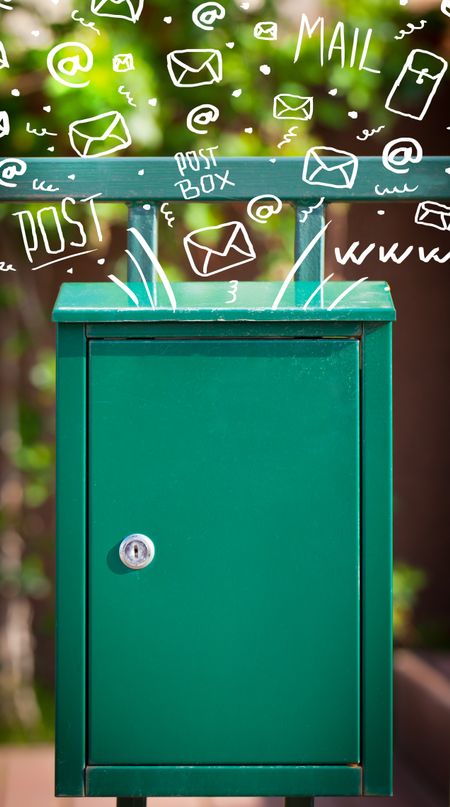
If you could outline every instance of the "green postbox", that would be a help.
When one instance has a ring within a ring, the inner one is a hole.
[[[286,797],[391,793],[391,331],[395,312],[385,283],[293,283],[274,308],[281,283],[240,283],[235,301],[230,303],[230,283],[174,283],[176,311],[161,285],[156,307],[150,308],[143,283],[131,283],[138,305],[113,283],[63,285],[54,312],[58,333],[58,648],[57,794],[140,798],[153,795],[280,795]]]

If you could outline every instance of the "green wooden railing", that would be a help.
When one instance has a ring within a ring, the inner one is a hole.
[[[274,195],[284,202],[290,202],[296,209],[295,261],[324,227],[326,205],[331,202],[377,202],[382,205],[393,201],[442,200],[450,199],[450,175],[445,171],[450,165],[449,157],[427,157],[417,164],[411,164],[407,173],[395,173],[385,168],[380,157],[360,157],[356,181],[351,189],[312,185],[302,181],[304,158],[255,157],[251,158],[215,158],[210,170],[203,166],[203,172],[228,179],[227,183],[217,177],[215,190],[191,199],[184,199],[178,183],[183,179],[175,157],[143,158],[109,158],[91,159],[69,158],[32,158],[24,161],[27,170],[13,181],[16,187],[6,187],[0,182],[0,201],[19,202],[53,202],[69,197],[79,202],[96,193],[98,202],[123,202],[129,206],[129,227],[139,229],[156,254],[157,248],[159,206],[165,202],[204,202],[249,201],[258,196]],[[321,248],[312,250],[302,263],[301,279],[322,282],[324,273],[324,242],[322,238]],[[154,283],[154,271],[141,253],[142,248],[134,237],[129,238],[128,250],[134,258],[148,268],[143,271],[147,279]],[[59,189],[51,193],[33,190],[33,178],[42,179]],[[139,275],[130,257],[127,279],[139,282]],[[186,167],[185,176],[193,181],[199,174]],[[9,159],[0,157],[0,176]],[[302,211],[317,204],[304,221]],[[324,162],[330,166],[338,162],[337,158],[327,158]],[[209,149],[205,149],[203,159],[206,165]]]

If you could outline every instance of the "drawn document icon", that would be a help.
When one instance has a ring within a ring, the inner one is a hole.
[[[0,111],[0,138],[7,136],[10,132],[10,123],[9,116],[7,111]]]
[[[273,114],[276,119],[287,120],[297,120],[302,121],[311,120],[313,116],[313,107],[314,101],[312,97],[305,97],[289,94],[281,94],[274,97]]]
[[[73,122],[69,128],[69,137],[72,147],[80,157],[89,158],[104,156],[126,148],[132,143],[131,136],[123,117],[118,111],[113,111],[90,118]]]
[[[401,72],[393,86],[385,105],[386,109],[397,114],[419,120],[423,119],[444,76],[448,66],[447,61],[431,52],[417,49],[410,53]],[[412,103],[416,106],[417,113],[409,112],[408,107]]]
[[[303,180],[309,184],[333,188],[344,188],[351,189],[355,181],[358,169],[358,160],[356,156],[348,152],[330,147],[313,147],[306,153],[303,171]],[[334,158],[333,163],[326,162],[326,158]]]
[[[431,227],[443,231],[450,231],[450,207],[444,204],[432,201],[423,201],[418,206],[415,216],[415,223]]]
[[[175,86],[182,87],[196,87],[219,83],[222,79],[222,56],[219,50],[208,50],[204,49],[192,50],[191,49],[174,51],[168,54],[167,61],[168,72]]]
[[[0,70],[4,68],[9,68],[9,64],[5,48],[3,42],[0,41]]]
[[[257,257],[247,232],[243,224],[237,221],[233,221],[221,225],[200,229],[192,232],[184,238],[184,246],[190,264],[194,272],[201,276],[210,276],[245,264],[252,261]],[[225,241],[222,247],[211,247],[209,238],[217,233],[221,236],[225,236]]]
[[[136,23],[139,19],[143,9],[144,4],[144,0],[92,0],[91,5],[91,12],[98,16],[118,18],[127,20]]]

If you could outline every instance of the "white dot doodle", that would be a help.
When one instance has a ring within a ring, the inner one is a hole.
[[[21,176],[25,174],[27,170],[27,165],[22,159],[16,159],[8,158],[0,161],[0,185],[9,188],[13,188],[17,187],[17,183],[13,181],[16,176]]]
[[[248,204],[247,209],[247,213],[252,220],[258,223],[266,224],[269,218],[280,213],[282,209],[283,204],[280,198],[271,194],[263,194],[252,199]]]
[[[259,69],[261,73],[265,75],[269,75],[271,73],[271,69],[269,65],[265,64],[262,64]]]
[[[241,96],[242,94],[242,89],[235,89],[237,90],[232,91],[232,96],[237,98]]]
[[[86,73],[90,72],[94,63],[94,59],[92,51],[84,44],[77,42],[68,42],[57,45],[48,53],[47,60],[47,66],[51,75],[56,81],[65,86],[71,88],[83,88],[88,86],[90,82],[89,80],[80,83],[67,80],[67,77],[74,77],[78,72]],[[64,57],[60,57],[64,50],[68,54]],[[77,54],[73,55],[73,50],[78,50]],[[81,62],[84,55],[85,61]]]
[[[205,2],[195,8],[192,14],[192,19],[195,25],[203,30],[208,31],[214,30],[214,23],[218,20],[224,19],[226,13],[224,8],[219,2]]]
[[[395,173],[402,174],[408,173],[410,167],[403,167],[408,165],[409,163],[416,164],[421,162],[423,155],[423,150],[420,144],[414,138],[402,137],[391,141],[384,147],[382,158],[383,164],[386,169]]]
[[[207,127],[218,119],[220,114],[219,109],[215,106],[211,104],[202,104],[189,112],[186,123],[189,130],[197,134],[207,134],[207,128],[199,128],[202,127]]]

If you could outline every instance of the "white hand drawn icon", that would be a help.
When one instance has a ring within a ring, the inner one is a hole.
[[[403,168],[410,163],[416,164],[421,162],[423,155],[423,150],[420,144],[414,138],[402,137],[391,141],[384,147],[382,158],[383,164],[386,169],[399,174],[408,173],[409,167]]]
[[[199,134],[207,134],[207,129],[198,127],[207,127],[218,119],[220,113],[218,108],[211,104],[203,104],[190,111],[187,118],[187,126],[190,131]]]
[[[222,56],[219,50],[195,49],[176,50],[168,54],[167,63],[168,71],[174,85],[180,87],[196,87],[219,83],[222,79]]]
[[[415,223],[434,228],[443,231],[450,231],[450,206],[432,201],[423,201],[418,205],[415,216]]]
[[[450,0],[442,0],[441,5],[441,12],[450,17]]]
[[[10,134],[10,121],[9,116],[7,111],[0,111],[0,139]]]
[[[410,53],[403,68],[393,86],[385,105],[386,109],[397,114],[419,120],[424,118],[434,96],[446,72],[448,65],[447,60],[428,51],[417,49]],[[405,103],[404,98],[412,98],[415,105],[421,107],[416,114],[411,112],[404,108]]]
[[[129,53],[125,54],[118,54],[113,57],[113,71],[118,73],[123,72],[127,72],[135,70],[133,54]]]
[[[313,147],[306,153],[303,171],[303,181],[309,184],[333,188],[344,188],[351,189],[355,181],[358,169],[358,161],[357,157],[349,152],[329,147]],[[332,164],[325,163],[325,158],[336,158]]]
[[[117,111],[112,111],[93,117],[73,122],[69,128],[69,138],[72,147],[80,157],[89,158],[104,156],[124,149],[131,145],[132,141],[131,136],[123,116]]]
[[[214,30],[214,23],[218,20],[224,19],[226,12],[224,7],[219,2],[206,2],[196,7],[192,13],[192,19],[195,25],[203,30],[208,31]]]
[[[311,120],[313,116],[314,100],[312,97],[305,97],[289,94],[281,94],[274,97],[273,110],[273,115],[276,119],[285,120],[297,120],[304,121]]]
[[[51,75],[56,81],[65,86],[72,88],[83,88],[89,85],[90,80],[80,83],[67,80],[67,77],[73,77],[80,72],[87,73],[92,69],[94,62],[93,52],[84,44],[76,42],[68,42],[57,45],[48,53],[47,60],[47,66]],[[65,57],[61,55],[64,50],[67,54]],[[75,49],[79,53],[72,54]],[[83,64],[82,57],[86,57]]]
[[[5,68],[9,68],[9,64],[5,48],[3,42],[0,41],[0,70]]]
[[[139,19],[144,6],[144,0],[92,0],[91,5],[91,12],[98,16],[124,19],[136,23]]]
[[[23,160],[19,159],[8,158],[0,161],[0,185],[9,188],[17,188],[17,183],[13,181],[16,176],[21,176],[27,172],[27,165]]]
[[[256,24],[254,28],[254,37],[257,39],[267,41],[273,41],[277,40],[278,32],[278,27],[276,22],[270,21],[261,21]]]
[[[196,274],[202,276],[211,276],[248,263],[257,257],[247,232],[243,224],[237,221],[233,221],[224,224],[200,229],[192,232],[184,238],[184,246],[190,265]],[[211,247],[208,243],[209,236],[214,233],[223,234],[226,238],[223,248]],[[211,259],[215,264],[210,268]]]
[[[13,10],[13,7],[9,4],[13,1],[11,0],[2,0],[2,2],[0,2],[0,9],[7,10]]]
[[[266,224],[269,218],[273,215],[279,214],[282,210],[283,204],[280,198],[274,195],[268,194],[264,194],[251,199],[247,206],[247,213],[252,220],[258,223]]]

